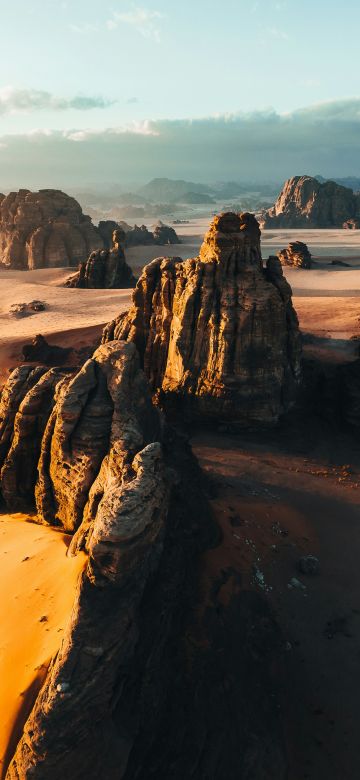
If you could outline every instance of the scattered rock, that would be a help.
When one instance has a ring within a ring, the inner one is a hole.
[[[33,314],[39,312],[46,310],[47,306],[43,301],[35,300],[28,303],[24,303],[14,304],[11,305],[9,311],[10,316],[17,318],[25,317]]]
[[[298,567],[300,572],[307,575],[315,575],[319,573],[320,569],[319,559],[315,556],[310,554],[301,557],[298,562]]]
[[[278,256],[282,265],[300,268],[309,269],[312,267],[312,260],[310,252],[306,244],[300,241],[296,241],[289,243],[287,248],[282,250],[278,253]]]

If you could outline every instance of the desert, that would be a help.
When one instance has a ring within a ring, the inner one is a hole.
[[[347,0],[335,8],[324,1],[254,0],[250,3],[190,1],[122,2],[18,0],[1,4],[0,91],[0,780],[357,780],[360,776],[359,718],[360,570],[360,187],[359,2]]]

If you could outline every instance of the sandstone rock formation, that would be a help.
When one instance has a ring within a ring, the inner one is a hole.
[[[49,344],[43,335],[39,334],[34,337],[31,344],[24,345],[22,349],[23,358],[27,362],[35,362],[49,366],[59,366],[64,364],[72,351],[72,348],[53,345]]]
[[[306,228],[328,228],[343,227],[345,221],[360,220],[360,195],[355,193],[350,189],[331,181],[321,183],[315,178],[308,176],[295,176],[286,181],[282,190],[275,204],[262,215],[261,224],[263,228],[293,227]]]
[[[136,280],[132,273],[131,269],[126,262],[124,250],[125,242],[125,232],[118,227],[113,233],[113,244],[111,249],[103,249],[96,252],[92,252],[86,262],[80,263],[78,272],[67,280],[66,286],[74,288],[93,288],[116,289],[135,287]]]
[[[152,232],[144,225],[139,226],[136,224],[132,227],[122,220],[118,223],[112,220],[104,220],[99,222],[98,229],[104,242],[105,249],[112,247],[112,236],[114,231],[120,228],[125,232],[125,248],[129,247],[145,245],[181,244],[175,230],[171,227],[161,222],[161,219],[156,223]]]
[[[102,238],[92,223],[90,217],[84,215],[78,202],[59,190],[46,189],[35,192],[24,189],[12,192],[0,201],[0,262],[12,268],[27,269],[68,266],[75,265],[86,259],[90,252],[102,248],[103,244]]]
[[[312,260],[310,252],[306,244],[300,241],[296,241],[289,243],[287,248],[282,250],[278,253],[278,256],[282,265],[300,268],[310,269],[312,265]]]
[[[173,245],[179,244],[181,243],[174,228],[170,226],[166,225],[160,220],[155,224],[153,232],[155,244],[162,245],[168,244]]]
[[[104,332],[103,342],[123,338],[136,344],[147,377],[153,390],[160,392],[163,400],[181,401],[182,410],[186,407],[190,413],[218,420],[226,420],[249,425],[261,423],[272,424],[293,403],[300,374],[300,341],[297,318],[291,302],[291,289],[284,278],[278,258],[270,258],[265,269],[261,260],[259,227],[253,215],[226,213],[214,219],[201,248],[199,257],[183,261],[178,258],[157,258],[146,267],[136,286],[131,311],[108,325]]]
[[[6,773],[6,780],[128,780],[161,777],[219,780],[249,780],[250,776],[284,780],[286,772],[277,701],[269,672],[281,640],[268,607],[260,595],[243,591],[235,571],[224,571],[210,592],[198,588],[197,561],[200,553],[220,540],[201,488],[201,475],[186,443],[165,427],[152,401],[134,344],[115,341],[102,345],[74,376],[55,369],[21,367],[12,374],[2,394],[0,410],[1,478],[3,497],[10,508],[28,508],[35,500],[40,522],[56,523],[73,534],[70,555],[85,547],[89,558],[79,584],[72,615],[56,657],[51,662],[45,682],[32,707],[21,738]],[[229,581],[231,597],[226,607],[219,596],[221,584]]]

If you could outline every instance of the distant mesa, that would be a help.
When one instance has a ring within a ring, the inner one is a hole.
[[[296,176],[287,180],[274,206],[263,212],[261,219],[261,227],[268,228],[341,228],[347,223],[354,227],[360,222],[360,194],[356,194],[350,189],[331,181],[320,182],[315,178],[308,176]]]
[[[64,267],[74,265],[84,260],[91,251],[102,248],[102,241],[100,235],[88,216],[84,215],[78,201],[59,190],[45,189],[38,192],[32,192],[26,189],[22,189],[17,192],[12,192],[0,198],[0,261],[6,266],[17,269],[33,269],[51,267]]]
[[[307,245],[301,241],[289,242],[287,249],[279,250],[278,256],[282,265],[296,267],[296,268],[311,269],[312,265],[312,257]]]
[[[181,203],[190,205],[214,204],[216,203],[215,199],[206,193],[202,193],[190,191],[181,196],[176,198],[175,202],[180,200]]]
[[[293,404],[300,375],[300,339],[297,317],[291,302],[291,289],[284,277],[279,259],[271,258],[265,269],[261,257],[259,224],[251,214],[224,213],[214,219],[205,238],[198,257],[184,261],[176,257],[159,257],[146,266],[137,284],[129,312],[108,325],[104,332],[103,343],[119,339],[134,342],[152,390],[166,403],[179,403],[190,415],[247,425],[272,424]]]
[[[151,232],[144,224],[139,227],[136,223],[133,227],[124,221],[117,222],[112,220],[104,220],[99,222],[98,228],[104,243],[105,248],[111,248],[112,244],[113,231],[121,227],[125,234],[125,239],[124,248],[130,248],[136,246],[176,244],[181,244],[180,240],[175,231],[171,226],[166,225],[160,220],[155,224]]]
[[[102,249],[91,253],[88,260],[79,264],[78,272],[72,276],[66,281],[65,286],[72,288],[97,289],[113,289],[130,288],[135,286],[136,280],[132,273],[132,271],[126,261],[124,249],[126,236],[125,231],[118,227],[113,231],[112,238],[112,247],[108,249]]]

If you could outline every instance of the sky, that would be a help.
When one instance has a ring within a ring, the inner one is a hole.
[[[156,175],[196,180],[279,181],[291,175],[308,173],[332,176],[360,175],[360,103],[359,62],[360,4],[357,0],[311,0],[145,0],[133,3],[121,0],[0,0],[1,37],[0,58],[0,191],[10,186],[76,186],[106,183],[142,183]]]

